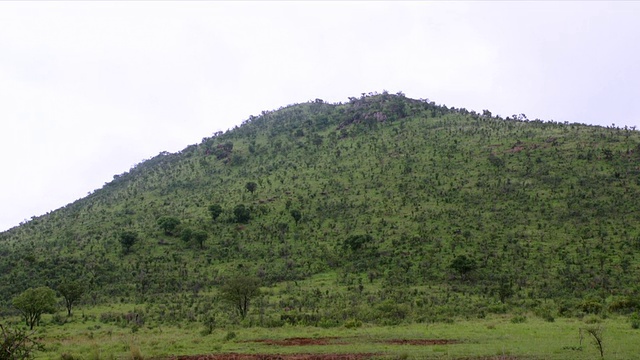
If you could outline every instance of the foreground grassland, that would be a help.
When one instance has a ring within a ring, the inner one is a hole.
[[[563,318],[548,322],[531,315],[519,315],[515,322],[513,315],[489,316],[485,319],[455,320],[449,323],[411,324],[392,326],[374,326],[366,324],[351,328],[344,327],[328,328],[297,326],[285,326],[277,328],[243,327],[238,326],[219,329],[205,335],[199,326],[147,326],[137,329],[103,324],[94,319],[98,311],[105,309],[96,309],[76,315],[64,325],[55,325],[45,316],[45,325],[38,328],[35,336],[40,336],[46,350],[37,354],[36,359],[161,359],[189,355],[227,354],[355,354],[360,353],[377,354],[374,358],[389,359],[465,359],[484,358],[507,359],[595,359],[600,357],[598,348],[584,329],[598,327],[602,329],[604,359],[633,359],[638,357],[637,348],[640,332],[632,329],[626,317],[569,319]],[[308,338],[315,341],[301,341]]]

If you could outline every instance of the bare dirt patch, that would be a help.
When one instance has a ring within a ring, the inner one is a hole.
[[[425,346],[438,345],[459,344],[460,342],[456,340],[444,339],[394,339],[390,340],[386,340],[382,343],[397,345],[427,345]]]
[[[523,146],[516,146],[507,151],[508,152],[512,153],[516,153],[521,151],[525,149],[525,147]]]
[[[513,356],[505,355],[495,355],[494,356],[490,356],[474,357],[457,359],[460,360],[523,360],[526,358]]]
[[[311,338],[305,338],[300,337],[296,338],[288,338],[279,340],[271,339],[267,339],[251,340],[247,342],[257,342],[269,345],[284,346],[303,346],[324,345],[335,344],[337,337]]]
[[[173,357],[168,360],[364,360],[373,358],[376,354],[359,353],[353,354],[242,354],[231,353],[227,354],[215,354],[203,355],[181,356]]]

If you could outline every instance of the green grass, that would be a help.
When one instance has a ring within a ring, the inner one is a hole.
[[[412,324],[393,326],[374,326],[365,324],[357,328],[348,329],[343,326],[329,329],[324,328],[286,325],[278,328],[242,327],[238,326],[215,330],[212,334],[202,335],[200,327],[191,325],[182,327],[172,326],[143,326],[133,333],[130,327],[108,326],[94,320],[85,320],[93,314],[105,309],[91,309],[83,321],[81,314],[65,325],[47,324],[37,330],[48,350],[37,354],[37,359],[60,360],[63,353],[77,359],[130,359],[133,351],[137,351],[145,358],[168,357],[175,355],[187,355],[229,353],[376,353],[383,357],[406,357],[412,359],[456,359],[476,357],[509,355],[517,358],[534,359],[593,359],[599,357],[599,352],[585,332],[580,344],[580,329],[591,325],[580,320],[562,318],[550,323],[531,315],[522,323],[513,323],[510,315],[488,317],[484,319],[456,320],[450,323]],[[603,320],[598,325],[604,328],[604,350],[606,359],[630,359],[637,356],[637,341],[640,331],[632,329],[625,317],[615,317]],[[317,338],[336,337],[329,345],[303,346],[275,346],[253,341],[268,339],[278,340],[302,337]],[[384,342],[396,339],[443,339],[460,341],[456,344],[440,345],[393,345]],[[237,335],[231,340],[224,340],[232,330]],[[127,310],[125,305],[119,310]]]

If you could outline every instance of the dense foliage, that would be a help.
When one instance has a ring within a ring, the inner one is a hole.
[[[0,234],[0,293],[0,308],[6,314],[15,313],[9,300],[30,287],[49,286],[57,290],[60,284],[77,281],[86,284],[84,301],[89,304],[119,301],[147,303],[147,316],[170,321],[199,321],[220,306],[218,290],[237,270],[256,277],[267,291],[258,297],[249,311],[259,315],[262,326],[283,321],[330,325],[351,319],[387,323],[436,320],[458,315],[480,315],[525,306],[560,315],[606,311],[631,312],[638,308],[640,231],[638,224],[640,189],[640,135],[636,130],[528,120],[524,114],[503,118],[437,105],[431,101],[384,93],[352,98],[346,104],[331,104],[318,100],[252,116],[236,129],[210,136],[178,153],[164,153],[134,166],[85,198]],[[304,286],[297,283],[318,274],[334,274],[331,284]],[[283,289],[267,290],[285,281]]]

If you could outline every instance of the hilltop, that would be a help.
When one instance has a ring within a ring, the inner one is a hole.
[[[165,321],[198,321],[218,308],[216,290],[235,271],[256,276],[265,290],[260,311],[275,321],[292,310],[299,314],[315,315],[308,321],[338,323],[351,319],[375,322],[436,321],[460,315],[473,316],[524,308],[557,315],[607,311],[631,311],[637,309],[640,237],[638,223],[640,188],[640,135],[636,130],[530,120],[523,114],[500,119],[487,110],[480,113],[408,98],[404,94],[367,94],[336,105],[318,99],[253,116],[234,129],[207,138],[176,153],[162,153],[131,168],[85,198],[0,234],[0,306],[5,314],[13,314],[9,299],[28,288],[46,285],[54,289],[70,278],[87,283],[86,305],[119,302],[145,303],[148,318],[162,317]]]

